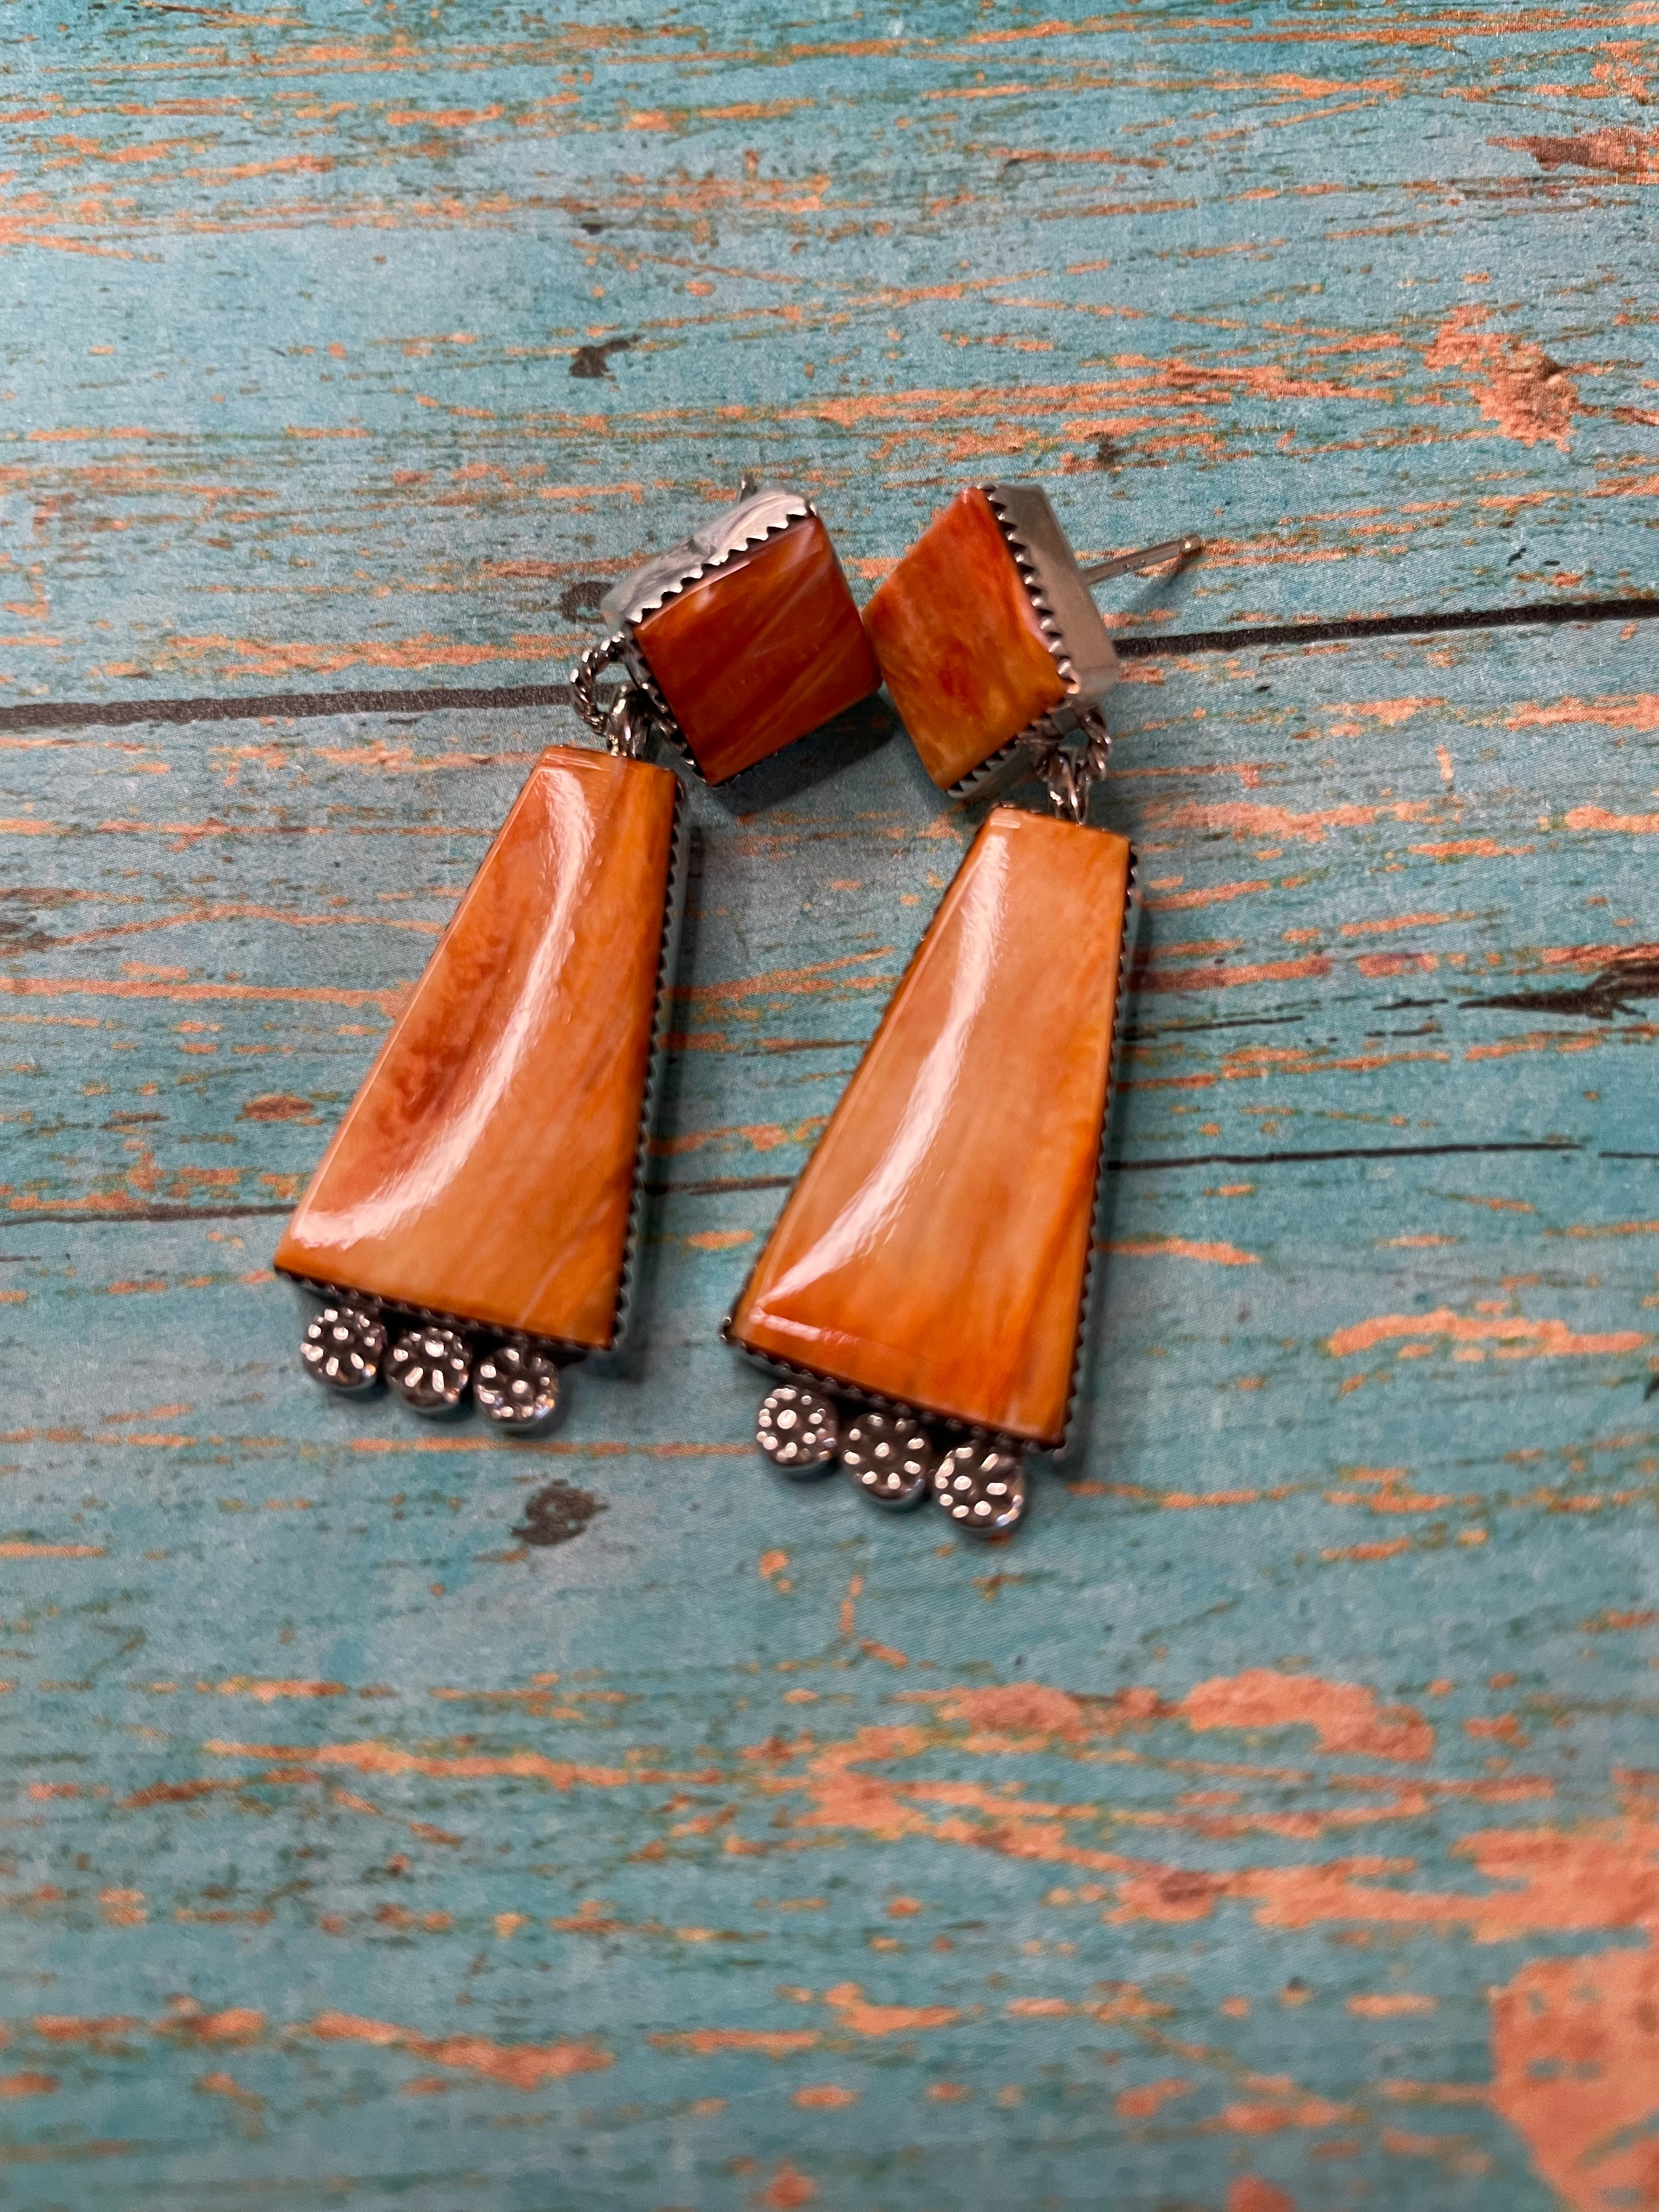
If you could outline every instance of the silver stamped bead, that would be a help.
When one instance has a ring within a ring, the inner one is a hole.
[[[982,1437],[953,1448],[939,1462],[933,1477],[934,1500],[963,1532],[989,1538],[1009,1532],[1024,1517],[1030,1497],[1023,1461],[1018,1455],[1005,1451]]]
[[[328,1304],[305,1328],[300,1352],[306,1370],[315,1379],[340,1395],[360,1395],[373,1389],[378,1384],[388,1334],[384,1324],[373,1307],[343,1303]]]
[[[848,1430],[840,1451],[843,1468],[871,1503],[892,1511],[907,1510],[921,1504],[929,1494],[938,1460],[938,1450],[926,1428],[910,1417],[872,1411],[860,1413]]]
[[[770,1393],[763,1402],[757,1416],[756,1443],[780,1472],[797,1479],[826,1473],[836,1457],[840,1423],[831,1401],[799,1385],[783,1384]]]
[[[533,1434],[550,1422],[558,1407],[560,1393],[556,1363],[525,1345],[509,1340],[494,1346],[477,1364],[473,1378],[474,1399],[486,1415],[508,1435],[523,1437]]]
[[[410,1411],[428,1418],[441,1418],[458,1410],[471,1382],[471,1354],[465,1340],[458,1332],[434,1323],[407,1330],[395,1343],[386,1362],[386,1376]]]

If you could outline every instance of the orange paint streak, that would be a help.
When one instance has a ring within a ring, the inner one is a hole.
[[[1648,734],[1659,729],[1659,693],[1639,693],[1624,696],[1601,697],[1590,702],[1570,696],[1550,707],[1528,704],[1510,717],[1507,726],[1515,729],[1586,723]]]
[[[1387,1993],[1350,1996],[1346,2008],[1356,2016],[1369,2019],[1383,2019],[1433,2013],[1437,2008],[1437,2000],[1431,1996],[1404,1993]]]
[[[1239,838],[1257,837],[1316,843],[1333,829],[1367,828],[1383,819],[1407,822],[1421,820],[1433,812],[1431,801],[1399,802],[1390,805],[1345,805],[1299,814],[1280,806],[1243,801],[1207,804],[1183,801],[1156,817],[1159,827],[1231,833]]]
[[[1362,2117],[1358,2106],[1342,2106],[1315,2095],[1297,2094],[1267,2100],[1236,2102],[1226,2106],[1211,2127],[1230,2132],[1256,2135],[1277,2132],[1288,2129],[1318,2130],[1339,2124],[1352,2124]]]
[[[1570,1054],[1599,1048],[1602,1041],[1599,1036],[1564,1036],[1558,1032],[1531,1032],[1522,1036],[1468,1048],[1463,1057],[1466,1062],[1489,1060],[1534,1053]]]
[[[474,2073],[526,2093],[547,2081],[605,2069],[614,2063],[611,2053],[591,2043],[565,2040],[545,2045],[498,2043],[480,2036],[431,2037],[405,2027],[327,2009],[311,2021],[310,2033],[322,2040],[361,2042],[381,2048],[404,2050],[440,2066]]]
[[[1633,814],[1618,814],[1596,805],[1571,809],[1565,816],[1565,826],[1571,830],[1614,831],[1638,835],[1659,835],[1659,813]]]
[[[757,2051],[776,2060],[815,2048],[820,2039],[817,2030],[770,2031],[704,2028],[652,2035],[649,2039],[655,2047],[690,2056],[710,2057],[730,2051]]]
[[[59,2087],[59,2077],[45,2072],[27,2070],[0,2075],[0,2098],[10,2099],[38,2094],[54,2094]]]
[[[1605,126],[1595,131],[1571,136],[1527,136],[1496,139],[1493,143],[1530,153],[1546,173],[1566,164],[1645,181],[1659,178],[1659,133],[1641,133],[1628,128]],[[1619,90],[1639,100],[1646,98],[1646,81],[1632,70],[1612,70],[1606,63],[1595,65],[1594,76],[1604,82],[1597,89],[1580,86],[1539,88],[1558,94],[1568,90],[1592,97],[1604,96],[1613,79]]]
[[[1520,846],[1504,845],[1488,837],[1431,843],[1413,844],[1408,849],[1415,854],[1445,860],[1466,857],[1522,857],[1529,855],[1536,849],[1530,845]]]
[[[961,2017],[956,2008],[942,2006],[876,2005],[865,2002],[860,1984],[847,1983],[826,1990],[825,2001],[836,2013],[840,2023],[855,2033],[872,2039],[948,2026]]]
[[[1338,1358],[1369,1350],[1381,1343],[1398,1339],[1439,1338],[1461,1344],[1494,1340],[1514,1348],[1510,1356],[1613,1356],[1638,1351],[1650,1340],[1641,1331],[1577,1334],[1560,1320],[1528,1321],[1519,1316],[1464,1316],[1443,1308],[1419,1316],[1388,1315],[1376,1316],[1336,1331],[1327,1341],[1326,1349]]]
[[[211,1739],[203,1746],[208,1756],[290,1762],[309,1768],[346,1768],[360,1772],[397,1776],[407,1774],[459,1778],[526,1778],[542,1781],[561,1790],[576,1786],[613,1788],[641,1784],[658,1785],[669,1781],[707,1783],[721,1778],[717,1771],[674,1772],[659,1769],[606,1767],[550,1759],[538,1754],[429,1756],[406,1753],[374,1740],[318,1747],[264,1746]]]
[[[226,2071],[216,2069],[203,2075],[194,2086],[201,2092],[224,2095],[257,2110],[263,2107],[264,2100],[239,2083]]]
[[[733,1003],[755,995],[814,995],[843,988],[863,989],[886,988],[893,980],[890,975],[847,972],[862,969],[871,961],[891,957],[894,947],[884,946],[793,969],[781,969],[724,982],[677,988],[674,997],[694,1003]]]
[[[167,651],[155,656],[156,667],[213,665],[228,678],[330,674],[359,667],[409,670],[473,666],[493,662],[545,661],[557,658],[557,640],[549,635],[526,635],[484,643],[459,643],[426,632],[401,641],[321,642],[241,639],[219,635],[174,638]],[[295,436],[311,434],[296,429]]]
[[[1388,918],[1350,922],[1341,925],[1341,933],[1346,938],[1376,934],[1470,921],[1477,918],[1469,913],[1420,912]]]
[[[159,1803],[187,1802],[218,1791],[237,1789],[241,1784],[228,1780],[195,1778],[179,1782],[155,1784],[133,1793],[121,1802],[123,1809],[143,1809]]]
[[[1359,973],[1369,978],[1383,978],[1407,973],[1432,972],[1438,965],[1437,956],[1430,953],[1396,953],[1358,955],[1355,964]]]
[[[797,2212],[817,2196],[817,2185],[786,2159],[780,2165],[769,2183],[755,2201],[768,2212]]]
[[[35,2033],[45,2040],[55,2043],[85,2043],[97,2047],[121,2042],[145,2027],[143,2021],[130,2016],[81,2016],[40,2014],[35,2016],[33,2024]]]
[[[436,111],[423,111],[416,109],[396,109],[387,111],[385,119],[388,126],[398,127],[421,125],[441,129],[459,129],[478,123],[497,120],[504,112],[501,106],[496,103],[482,109],[450,108]]]
[[[1267,982],[1322,978],[1330,973],[1330,961],[1326,956],[1316,955],[1296,960],[1269,962],[1231,967],[1220,963],[1152,971],[1138,967],[1131,975],[1131,989],[1139,991],[1212,990]]]
[[[14,1540],[0,1542],[0,1559],[39,1559],[46,1558],[75,1559],[100,1558],[107,1555],[103,1547],[81,1545],[55,1545]]]
[[[1490,310],[1466,305],[1454,309],[1423,357],[1429,369],[1454,369],[1464,377],[1485,420],[1493,422],[1503,434],[1528,447],[1550,441],[1566,452],[1571,422],[1579,406],[1575,388],[1567,373],[1533,343],[1480,327],[1488,321]]]
[[[1102,1248],[1112,1255],[1122,1256],[1163,1256],[1185,1258],[1224,1267],[1260,1265],[1259,1257],[1225,1242],[1200,1242],[1177,1237],[1146,1237],[1111,1243]]]
[[[1246,2174],[1236,2178],[1230,2183],[1225,2201],[1225,2212],[1298,2212],[1295,2202],[1287,2191],[1273,2185],[1259,2176]]]
[[[402,986],[363,990],[293,986],[266,987],[239,984],[192,984],[150,981],[138,978],[74,980],[0,976],[0,995],[32,998],[71,995],[106,999],[188,1003],[228,1001],[312,1003],[353,1007],[374,1006],[390,1016],[399,1009],[407,988]]]
[[[1123,2091],[1115,2099],[1115,2112],[1120,2118],[1128,2119],[1147,2118],[1155,2116],[1163,2103],[1190,2094],[1193,2086],[1190,2081],[1178,2077],[1170,2077]]]
[[[1145,896],[1144,903],[1150,911],[1183,910],[1229,902],[1238,897],[1271,890],[1272,885],[1268,879],[1256,879],[1200,890],[1187,890],[1159,896]]]
[[[1481,1831],[1453,1846],[1498,1887],[1482,1894],[1413,1891],[1363,1877],[1396,1876],[1413,1871],[1412,1860],[1359,1856],[1326,1863],[1216,1875],[1175,1869],[1121,1882],[1113,1921],[1193,1919],[1207,1916],[1219,1900],[1231,1899],[1255,1903],[1257,1925],[1301,1929],[1332,1923],[1401,1927],[1466,1927],[1478,1943],[1499,1942],[1540,1932],[1595,1932],[1659,1923],[1659,1826],[1633,1819],[1617,1819],[1564,1831],[1550,1828]]]
[[[1085,1741],[1097,1725],[1097,1714],[1079,1699],[1058,1689],[1034,1682],[954,1691],[945,1694],[940,1702],[941,1718],[966,1722],[977,1731],[990,1731],[1011,1738],[1054,1736],[1072,1742]]]
[[[286,1679],[265,1680],[234,1677],[212,1686],[216,1694],[250,1697],[264,1705],[279,1699],[329,1698],[349,1694],[344,1683]]]
[[[171,2000],[173,2008],[167,2016],[154,2024],[157,2033],[184,2036],[199,2044],[248,2044],[257,2040],[264,2030],[266,2015],[251,2008],[235,2007],[209,2012],[187,1997]],[[112,2031],[136,2029],[143,2024],[135,2020],[79,2021],[72,2020],[54,2021],[50,2028],[37,2018],[36,2030],[58,2040],[106,2040]]]
[[[1409,1705],[1382,1707],[1370,1688],[1256,1668],[1234,1676],[1216,1678],[1194,1686],[1178,1709],[1194,1731],[1306,1725],[1315,1729],[1321,1750],[1410,1761],[1424,1760],[1432,1753],[1434,1729]]]
[[[1589,1957],[1536,1960],[1492,1993],[1493,2107],[1526,2142],[1537,2171],[1574,2212],[1603,2212],[1616,2203],[1644,2212],[1659,2204],[1659,2142],[1651,2130],[1654,2086],[1659,2079],[1659,1954],[1651,1949],[1608,1950]]]

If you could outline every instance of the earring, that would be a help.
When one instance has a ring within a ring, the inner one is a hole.
[[[712,785],[723,784],[879,689],[882,676],[827,531],[809,500],[791,490],[744,477],[738,501],[613,586],[600,605],[612,633],[583,656],[573,679],[578,710],[601,735],[628,737],[642,727],[659,731],[699,776]],[[625,672],[622,690],[602,702],[595,680],[612,663]]]
[[[1057,1449],[1065,1439],[1080,1346],[1115,1040],[1133,856],[1125,838],[1081,823],[1092,769],[1086,750],[1049,775],[1054,817],[998,805],[979,830],[723,1328],[724,1338],[785,1376],[760,1407],[756,1442],[781,1474],[804,1477],[841,1466],[875,1504],[902,1510],[933,1496],[960,1528],[979,1536],[1006,1534],[1027,1510],[1024,1448]]]
[[[684,876],[683,787],[673,771],[643,762],[619,736],[605,753],[555,745],[541,755],[336,1134],[276,1251],[275,1268],[326,1300],[301,1346],[308,1372],[342,1394],[371,1390],[384,1374],[412,1412],[436,1417],[458,1411],[468,1391],[507,1434],[535,1433],[556,1412],[561,1365],[588,1351],[613,1349],[623,1328],[653,1098],[653,1068],[665,1030]]]
[[[1006,483],[965,489],[938,515],[872,597],[863,618],[889,690],[933,781],[957,798],[982,795],[1029,766],[1065,775],[1065,741],[1083,733],[1093,775],[1100,774],[1109,743],[1102,718],[1103,699],[1117,676],[1118,658],[1090,587],[1112,575],[1173,561],[1182,564],[1201,550],[1202,540],[1188,536],[1084,567],[1079,564],[1042,488],[1032,483]]]

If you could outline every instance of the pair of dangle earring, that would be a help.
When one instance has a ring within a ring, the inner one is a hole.
[[[886,682],[933,781],[966,796],[1036,769],[1049,788],[1051,816],[998,805],[985,820],[724,1328],[726,1339],[785,1377],[763,1406],[757,1441],[785,1474],[844,1469],[877,1504],[902,1509],[933,1496],[961,1528],[988,1536],[1012,1528],[1027,1506],[1023,1451],[1064,1443],[1081,1338],[1133,868],[1127,842],[1083,821],[1109,745],[1101,707],[1116,659],[1088,587],[1106,574],[1194,553],[1190,538],[1080,569],[1039,487],[990,484],[953,500],[858,617],[820,520],[797,495],[746,483],[738,506],[620,585],[605,608],[618,627],[574,672],[578,708],[607,738],[607,755],[555,747],[542,757],[319,1170],[276,1255],[277,1267],[329,1297],[304,1348],[313,1371],[337,1388],[372,1387],[381,1367],[416,1412],[453,1411],[467,1389],[509,1432],[527,1433],[552,1415],[560,1364],[618,1340],[637,1218],[654,1050],[665,1022],[682,834],[678,779],[639,757],[659,732],[712,782],[738,773]],[[607,663],[623,665],[623,690],[603,701],[595,679]]]

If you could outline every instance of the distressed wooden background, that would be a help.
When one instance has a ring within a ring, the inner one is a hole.
[[[407,2212],[976,2212],[1011,2205],[1131,2212],[1639,2212],[1659,2205],[1659,1133],[1655,1123],[1657,377],[1652,367],[1659,8],[1152,3],[1091,17],[952,0],[782,11],[744,0],[568,20],[518,5],[0,0],[0,1088],[4,1459],[0,1460],[0,2205],[46,2212],[395,2204]],[[695,811],[698,845],[635,1351],[579,1371],[562,1429],[529,1448],[323,1401],[294,1361],[298,1309],[267,1270],[276,1227],[538,748],[574,727],[556,691],[602,586],[757,465],[811,487],[866,592],[951,488],[991,472],[1040,475],[1090,553],[1195,526],[1215,544],[1182,580],[1113,587],[1130,663],[1104,816],[1137,839],[1145,886],[1086,1401],[1018,1541],[994,1550],[770,1480],[745,1441],[757,1387],[713,1333],[967,839],[878,706]],[[1438,629],[1228,643],[1209,634],[1422,614]],[[550,1481],[580,1533],[552,1548],[515,1533]]]

